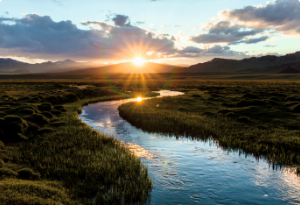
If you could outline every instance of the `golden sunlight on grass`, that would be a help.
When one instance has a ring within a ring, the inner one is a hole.
[[[137,99],[137,102],[141,102],[142,100],[142,98],[141,97],[137,97],[136,101]]]
[[[145,60],[144,59],[140,57],[136,57],[132,62],[136,65],[138,66],[142,66],[145,62]]]

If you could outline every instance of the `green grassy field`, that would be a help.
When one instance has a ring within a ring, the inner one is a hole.
[[[147,100],[140,103],[136,102],[121,105],[119,108],[120,115],[134,125],[147,131],[152,132],[159,132],[173,134],[177,136],[184,136],[196,139],[206,140],[211,138],[215,139],[220,146],[229,150],[236,150],[259,157],[264,156],[274,165],[300,165],[300,129],[299,125],[300,117],[300,91],[298,82],[266,81],[203,81],[199,80],[192,81],[185,80],[178,81],[169,86],[172,90],[181,91],[186,94],[174,97],[166,97]]]
[[[114,85],[103,83],[95,83],[83,90],[71,86],[77,82],[69,83],[39,81],[41,82],[0,82],[0,191],[0,204],[142,204],[146,202],[151,190],[151,180],[148,175],[147,168],[141,163],[140,159],[132,155],[129,150],[113,138],[99,133],[93,130],[87,125],[81,122],[78,116],[83,105],[93,102],[121,99],[140,95],[153,96],[153,94],[146,94],[139,91],[128,93],[122,91]]]
[[[152,76],[127,76],[127,78],[107,78],[99,80],[83,79],[39,80],[35,79],[15,80],[8,79],[0,81],[0,204],[143,204],[148,201],[151,190],[151,180],[148,175],[147,168],[121,144],[112,138],[95,131],[78,119],[82,106],[88,103],[141,96],[154,96],[151,90],[168,89],[186,92],[183,96],[159,98],[136,103],[129,103],[120,107],[120,114],[133,124],[151,132],[161,132],[206,140],[213,137],[219,145],[230,150],[239,150],[246,153],[251,153],[258,157],[264,156],[276,164],[300,164],[299,112],[299,83],[291,81],[202,80],[191,78],[182,78],[175,75],[161,76]],[[74,87],[74,85],[89,85],[85,90]]]

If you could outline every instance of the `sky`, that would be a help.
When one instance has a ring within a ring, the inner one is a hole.
[[[12,58],[31,63],[71,59],[76,61],[102,63],[117,63],[131,60],[137,57],[141,57],[149,61],[174,64],[196,64],[218,58],[240,59],[265,55],[283,55],[300,51],[300,0],[279,0],[273,1],[251,0],[146,0],[81,0],[0,0],[0,58]]]

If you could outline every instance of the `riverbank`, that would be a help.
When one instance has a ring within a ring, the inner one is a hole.
[[[69,84],[47,83],[1,83],[0,88],[1,95],[0,144],[0,201],[4,204],[133,204],[145,202],[151,190],[151,180],[148,175],[147,168],[142,164],[140,159],[132,155],[128,149],[112,137],[101,134],[92,129],[78,118],[78,113],[80,113],[83,105],[94,102],[131,98],[136,94],[127,93],[111,87],[99,86],[92,86],[82,90],[69,86]]]
[[[183,91],[187,94],[181,96],[150,99],[142,102],[133,102],[119,106],[120,115],[132,124],[146,131],[166,133],[178,136],[184,136],[196,139],[206,140],[213,137],[220,146],[228,150],[239,150],[247,154],[252,154],[257,157],[266,157],[274,165],[300,165],[300,159],[299,153],[300,147],[300,132],[298,124],[300,117],[299,110],[300,100],[297,94],[299,92],[298,83],[292,82],[236,82],[208,82],[207,84],[199,83],[198,86],[186,84],[185,86],[179,85],[174,88],[178,91]]]

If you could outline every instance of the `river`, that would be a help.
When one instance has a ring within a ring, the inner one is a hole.
[[[160,134],[147,133],[133,126],[119,116],[118,110],[118,106],[124,103],[136,100],[136,99],[101,102],[83,107],[82,113],[79,117],[86,123],[98,131],[105,134],[110,135],[123,142],[138,156],[139,156],[147,167],[154,184],[153,190],[151,196],[151,204],[230,204],[300,204],[300,178],[295,173],[293,168],[285,168],[273,170],[266,160],[262,159],[258,160],[252,156],[239,155],[239,152],[229,152],[216,145],[213,140],[207,142],[191,140],[183,137],[178,138]],[[183,94],[179,92],[165,91],[160,91],[162,96],[169,96]]]

